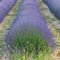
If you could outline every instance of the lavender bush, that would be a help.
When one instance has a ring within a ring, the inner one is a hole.
[[[60,19],[60,0],[43,0],[47,5],[52,13],[59,19]]]
[[[0,3],[0,24],[4,18],[12,8],[17,1],[18,0],[1,0]]]
[[[18,12],[16,16],[16,18],[13,23],[5,37],[5,40],[8,50],[12,52],[15,51],[13,52],[23,53],[21,54],[26,53],[24,54],[28,53],[28,55],[32,53],[34,53],[38,54],[40,52],[44,51],[46,48],[46,51],[48,46],[52,48],[53,50],[56,46],[55,40],[52,34],[48,28],[47,25],[47,23],[41,13],[36,2],[36,0],[23,0]]]

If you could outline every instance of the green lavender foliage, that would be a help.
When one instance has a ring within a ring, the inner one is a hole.
[[[15,52],[19,54],[20,54],[24,55],[22,54],[28,55],[28,56],[32,54],[32,53],[37,56],[39,53],[43,53],[43,52],[47,53],[50,48],[49,47],[48,45],[47,47],[47,42],[48,41],[44,40],[43,39],[44,34],[34,29],[32,29],[31,33],[27,28],[27,31],[22,31],[18,33],[17,32],[14,34],[14,38],[11,38],[12,43],[11,41],[10,46],[11,47],[13,52],[15,53]],[[23,34],[21,35],[18,34]]]

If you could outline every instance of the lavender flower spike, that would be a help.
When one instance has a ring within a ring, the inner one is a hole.
[[[47,5],[52,13],[60,20],[60,0],[43,0]]]
[[[16,43],[16,41],[20,40],[20,44],[22,40],[23,42],[26,41],[27,38],[27,42],[28,40],[32,40],[32,41],[35,40],[35,38],[36,36],[38,36],[37,40],[39,38],[40,39],[43,41],[45,40],[47,41],[47,44],[49,46],[52,47],[53,50],[56,47],[56,43],[55,40],[52,34],[48,28],[46,20],[44,18],[42,15],[38,7],[38,5],[37,5],[36,0],[23,0],[21,6],[20,6],[19,10],[16,16],[16,19],[14,21],[11,27],[10,27],[10,29],[7,34],[6,34],[5,39],[7,45],[9,45],[8,49],[10,49],[11,50],[11,46],[12,46],[12,48],[14,48],[15,50],[16,44],[15,43]],[[25,45],[19,45],[24,47]],[[17,36],[19,37],[17,38]],[[33,39],[32,36],[33,36]],[[28,39],[29,36],[29,39]],[[35,36],[35,37],[34,36]],[[18,43],[17,43],[18,44]]]
[[[17,1],[18,0],[1,0],[0,3],[0,24],[4,18],[12,8]]]

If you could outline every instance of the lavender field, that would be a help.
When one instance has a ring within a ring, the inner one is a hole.
[[[52,59],[51,60],[53,59],[53,60],[60,60],[60,20],[57,19],[50,11],[49,8],[44,3],[42,0],[37,0],[37,3],[38,3],[40,10],[41,10],[42,14],[44,16],[47,22],[48,26],[51,32],[53,33],[54,37],[56,39],[57,48],[54,50],[54,53],[51,54]],[[8,30],[8,31],[13,21],[14,21],[16,14],[17,14],[18,8],[22,0],[20,1],[20,0],[18,0],[18,2],[16,3],[16,5],[13,7],[13,9],[9,12],[9,14],[4,18],[4,21],[0,24],[0,60],[12,60],[12,59],[9,59],[9,55],[5,45],[5,42],[4,39],[5,39],[5,36]],[[33,60],[30,56],[27,60]],[[48,60],[49,58],[48,56],[47,59],[44,60]],[[16,59],[16,60],[20,60],[20,59]],[[43,60],[42,58],[41,60]],[[14,59],[15,60],[15,59]],[[35,59],[34,60],[35,60]],[[37,59],[36,60],[37,60]]]

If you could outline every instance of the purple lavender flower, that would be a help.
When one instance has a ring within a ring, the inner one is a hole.
[[[46,40],[47,42],[47,44],[45,45],[52,47],[53,50],[56,46],[56,43],[54,38],[52,34],[48,28],[46,20],[45,20],[40,11],[36,2],[36,0],[23,0],[18,12],[16,16],[16,18],[13,23],[11,27],[10,28],[10,29],[6,35],[5,37],[6,45],[10,45],[11,46],[7,48],[11,48],[10,47],[14,49],[16,49],[14,48],[18,45],[19,42],[19,47],[23,46],[24,47],[26,46],[24,45],[31,44],[31,40],[33,44],[39,43],[40,42],[36,42],[39,41],[41,38],[42,41]],[[37,41],[35,41],[36,39]],[[29,40],[29,44],[28,42]],[[38,45],[40,44],[36,44]],[[18,43],[17,42],[18,40]]]
[[[1,23],[5,16],[6,16],[13,6],[17,1],[18,0],[1,0],[0,3],[0,23]]]
[[[59,19],[60,19],[60,0],[43,0],[47,5],[52,13]]]

